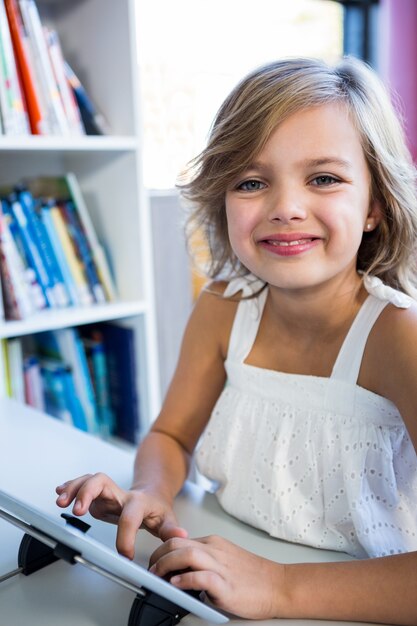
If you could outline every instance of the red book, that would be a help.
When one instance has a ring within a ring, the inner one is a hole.
[[[44,134],[43,129],[44,120],[42,112],[41,105],[34,78],[31,62],[26,45],[24,27],[21,18],[20,12],[16,0],[4,0],[8,18],[11,36],[19,74],[24,93],[31,130],[32,134]]]

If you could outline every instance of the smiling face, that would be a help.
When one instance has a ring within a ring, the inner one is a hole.
[[[277,127],[256,159],[230,186],[226,193],[226,211],[230,241],[233,251],[248,270],[272,286],[287,289],[299,289],[315,287],[329,281],[342,279],[344,285],[357,282],[356,255],[364,232],[373,230],[381,220],[378,204],[370,199],[371,178],[358,134],[344,106],[334,103],[303,110],[292,115]]]

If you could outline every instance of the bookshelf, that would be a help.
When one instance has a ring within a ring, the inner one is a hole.
[[[45,23],[51,23],[58,32],[65,58],[76,72],[98,109],[103,113],[111,128],[111,135],[70,137],[46,136],[0,136],[0,185],[35,176],[59,176],[71,171],[76,175],[98,237],[107,252],[118,293],[118,301],[105,304],[43,311],[23,321],[0,321],[0,338],[20,337],[43,331],[117,319],[134,329],[138,364],[138,391],[143,431],[147,428],[159,409],[160,400],[153,286],[151,227],[148,198],[142,183],[140,111],[135,25],[135,0],[37,0],[37,6]],[[0,380],[5,365],[0,354]],[[4,385],[0,389],[0,398],[5,396]]]

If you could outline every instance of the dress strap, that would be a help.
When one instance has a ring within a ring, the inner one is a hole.
[[[369,295],[362,305],[352,324],[340,350],[332,371],[331,378],[345,381],[356,385],[358,377],[363,355],[368,337],[371,330],[382,311],[390,301],[380,299],[372,295]]]
[[[229,341],[228,354],[227,358],[235,362],[243,362],[249,353],[255,341],[267,296],[268,289],[264,288],[258,296],[248,297],[260,290],[266,284],[251,275],[241,278],[233,279],[229,284],[224,293],[223,297],[229,297],[235,295],[241,290],[242,296],[237,308]]]
[[[370,331],[384,308],[390,303],[399,308],[408,309],[414,301],[411,297],[383,283],[378,277],[370,275],[364,275],[363,282],[365,288],[369,294],[358,313],[344,341],[333,368],[331,378],[356,384],[366,344]]]

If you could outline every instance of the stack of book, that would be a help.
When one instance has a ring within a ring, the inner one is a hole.
[[[73,136],[88,134],[108,134],[109,130],[105,119],[96,109],[80,81],[64,59],[57,32],[42,23],[35,0],[0,0],[0,134],[13,136],[20,135],[50,135]]]
[[[137,365],[134,330],[126,326],[113,322],[74,328],[69,328],[39,333],[29,337],[1,340],[6,372],[5,388],[8,396],[32,406],[80,429],[106,438],[115,436],[131,443],[138,443],[140,423],[137,389]]]
[[[25,319],[44,308],[57,308],[69,306],[82,306],[115,300],[115,289],[108,263],[91,221],[76,178],[71,172],[61,178],[41,177],[4,189],[0,196],[0,277],[5,319]]]

